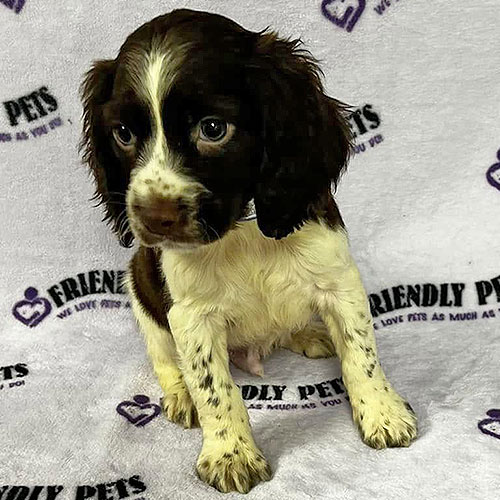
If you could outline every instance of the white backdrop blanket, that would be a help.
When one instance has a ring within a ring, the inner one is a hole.
[[[320,0],[118,1],[54,2],[47,0],[0,0],[2,43],[0,86],[0,313],[0,500],[149,500],[222,498],[221,494],[199,481],[193,468],[201,442],[200,430],[182,430],[159,413],[160,391],[119,280],[132,251],[121,248],[100,219],[102,214],[88,203],[94,189],[77,153],[82,118],[77,88],[92,59],[113,58],[127,35],[142,23],[173,8],[188,7],[225,14],[253,31],[272,26],[285,36],[302,37],[312,53],[322,61],[328,93],[356,108],[350,122],[356,135],[356,153],[338,191],[338,201],[350,233],[352,248],[370,296],[382,366],[398,391],[410,401],[420,420],[420,438],[408,449],[373,450],[363,445],[353,424],[341,381],[338,359],[311,360],[280,350],[266,360],[264,379],[233,370],[248,407],[257,441],[274,469],[274,478],[249,492],[249,499],[491,499],[500,490],[500,48],[498,0],[437,0]]]

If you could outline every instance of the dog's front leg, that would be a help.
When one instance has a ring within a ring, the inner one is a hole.
[[[345,265],[339,266],[335,271],[335,281],[332,286],[324,287],[318,286],[321,290],[317,297],[317,305],[321,316],[328,328],[341,361],[343,381],[348,393],[353,413],[353,417],[359,428],[364,442],[373,448],[408,446],[417,434],[417,423],[415,415],[409,404],[398,395],[386,378],[378,359],[373,325],[366,294],[357,268],[350,256],[345,255]]]
[[[197,410],[199,420],[203,433],[203,446],[197,464],[197,470],[200,477],[209,484],[224,492],[232,491],[247,492],[257,483],[262,480],[269,480],[271,476],[270,468],[254,441],[250,428],[248,414],[238,389],[232,379],[229,369],[225,320],[220,313],[200,311],[176,303],[170,310],[168,317],[180,359],[181,371]]]

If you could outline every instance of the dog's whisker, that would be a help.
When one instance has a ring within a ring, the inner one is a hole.
[[[220,239],[220,235],[218,233],[211,225],[207,224],[208,228],[212,230],[215,234],[218,239]]]
[[[220,239],[220,236],[215,229],[211,226],[202,218],[198,219],[200,220],[201,226],[207,239],[210,239],[210,236],[208,232],[208,229],[210,229],[214,232],[218,239]]]
[[[125,198],[126,197],[126,193],[125,192],[113,191],[108,191],[108,194],[111,195],[116,195],[121,196]]]
[[[115,200],[108,200],[104,203],[112,205],[127,206],[126,202],[123,202]]]
[[[121,224],[120,227],[120,233],[125,232],[128,226],[128,219],[126,215],[126,213],[124,213],[123,219]]]
[[[116,224],[115,226],[117,229],[118,234],[122,234],[128,222],[127,214],[126,213],[126,209],[123,209],[118,215],[116,220]]]

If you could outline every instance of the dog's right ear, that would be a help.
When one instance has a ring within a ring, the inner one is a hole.
[[[133,237],[129,228],[126,210],[125,198],[129,180],[128,173],[123,171],[121,166],[112,149],[108,130],[104,127],[103,114],[103,105],[111,99],[116,68],[116,60],[101,60],[95,62],[84,78],[80,91],[83,104],[83,137],[81,142],[80,149],[83,153],[83,160],[89,167],[94,177],[96,185],[96,191],[94,199],[105,206],[105,215],[104,220],[110,222],[114,231],[118,235],[121,245],[128,247],[132,245]]]

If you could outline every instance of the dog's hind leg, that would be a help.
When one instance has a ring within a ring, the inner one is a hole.
[[[279,346],[312,359],[321,358],[328,358],[336,355],[335,348],[328,330],[323,322],[315,320],[302,329],[293,333],[283,341]]]

